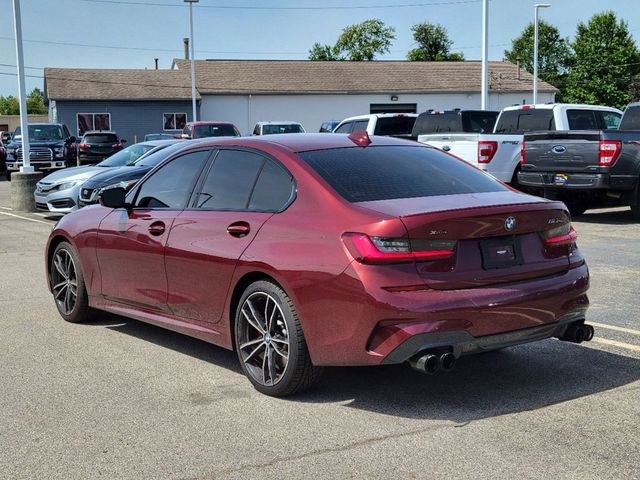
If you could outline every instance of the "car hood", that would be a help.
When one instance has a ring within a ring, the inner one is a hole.
[[[64,141],[60,140],[52,140],[50,141],[30,141],[29,143],[30,147],[64,147]],[[22,142],[13,140],[9,143],[8,147],[13,149],[22,147]]]
[[[100,188],[123,181],[134,180],[142,178],[146,173],[150,171],[152,167],[132,166],[127,167],[112,168],[105,172],[96,175],[83,184],[83,188],[89,188],[91,189]]]
[[[105,167],[87,166],[82,166],[78,167],[73,167],[67,168],[53,172],[45,177],[42,181],[44,183],[60,183],[78,180],[84,180],[89,178],[104,171]]]

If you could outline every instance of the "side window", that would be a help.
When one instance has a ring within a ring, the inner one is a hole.
[[[215,160],[199,193],[196,204],[197,208],[213,210],[244,210],[248,208],[249,200],[258,176],[265,160],[261,155],[249,152],[237,150],[221,150]]]
[[[592,110],[575,110],[567,110],[567,118],[570,131],[571,130],[598,130],[599,128],[596,117],[596,113]]]
[[[158,209],[158,208],[179,210],[184,209],[193,189],[194,184],[211,153],[209,150],[188,153],[176,158],[169,163],[163,166],[145,181],[138,192],[134,204],[136,208]]]
[[[66,125],[63,125],[63,127],[64,135],[65,139],[69,138],[71,135]]]
[[[253,135],[260,135],[260,127],[259,125],[255,125],[253,132]]]
[[[281,210],[291,197],[293,186],[293,181],[290,175],[282,168],[271,161],[267,160],[264,165],[261,171],[252,193],[248,209],[256,211],[264,211],[275,212]]]
[[[621,115],[615,112],[600,111],[598,114],[601,118],[602,128],[607,130],[618,129],[621,119]]]
[[[353,131],[365,130],[366,132],[368,125],[369,121],[367,120],[363,120],[361,121],[357,121],[355,122],[353,127]]]
[[[351,132],[351,128],[353,124],[353,122],[348,122],[346,123],[345,123],[335,130],[334,133],[343,133],[341,134],[349,133]]]

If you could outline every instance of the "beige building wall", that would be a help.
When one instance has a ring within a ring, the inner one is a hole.
[[[0,131],[6,131],[13,132],[16,127],[20,125],[20,115],[0,115]],[[43,123],[49,121],[47,113],[43,115],[28,115],[28,123]]]

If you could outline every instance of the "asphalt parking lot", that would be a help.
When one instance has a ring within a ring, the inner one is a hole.
[[[317,388],[291,399],[273,399],[257,393],[242,374],[233,353],[184,336],[132,320],[106,315],[91,324],[67,324],[59,316],[44,281],[43,248],[55,218],[40,214],[19,214],[10,210],[9,183],[0,180],[0,456],[1,478],[376,478],[640,478],[640,225],[633,221],[628,209],[591,211],[574,223],[592,274],[590,321],[596,328],[596,338],[588,344],[577,345],[551,340],[460,360],[453,372],[426,377],[404,366],[328,369]]]

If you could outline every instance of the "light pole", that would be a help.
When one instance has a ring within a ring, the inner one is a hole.
[[[23,53],[21,21],[20,6],[20,0],[13,0],[14,24],[16,47],[16,59],[18,74],[18,94],[20,107],[21,137],[23,164],[19,171],[23,173],[33,173],[35,168],[30,165],[30,148],[28,126],[28,115],[26,101],[26,94]]]
[[[482,62],[481,73],[482,77],[481,82],[481,110],[486,110],[488,107],[488,0],[483,0],[482,11]]]
[[[534,53],[533,66],[534,70],[533,75],[533,104],[537,103],[538,72],[538,40],[539,20],[538,21],[539,12],[538,14],[540,8],[547,8],[552,6],[549,4],[534,4]]]
[[[196,91],[195,70],[194,47],[193,22],[193,4],[199,2],[199,0],[184,0],[184,2],[189,4],[190,30],[191,69],[192,111],[192,117],[194,122],[197,121],[196,106]]]

